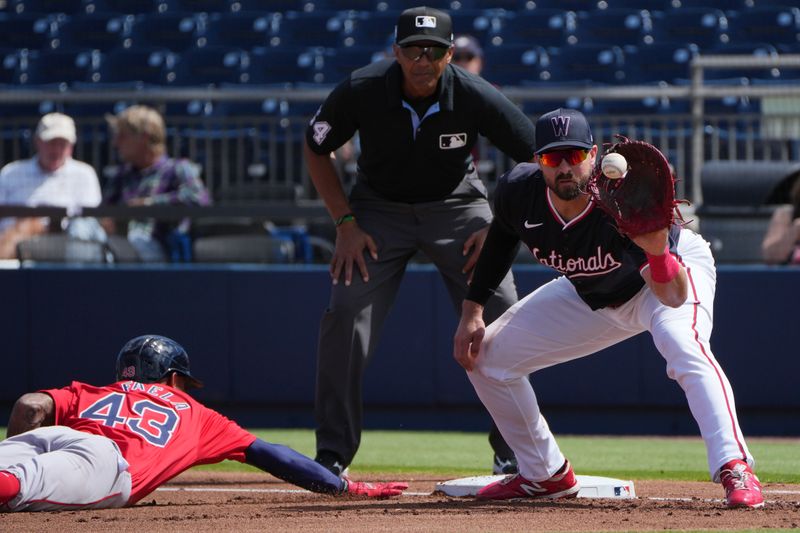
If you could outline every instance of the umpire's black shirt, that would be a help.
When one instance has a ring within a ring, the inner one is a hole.
[[[534,126],[519,108],[488,82],[452,65],[446,67],[437,87],[438,97],[422,118],[418,116],[402,94],[402,69],[395,60],[384,60],[359,69],[332,91],[311,122],[306,133],[307,142],[312,151],[321,155],[330,153],[345,143],[359,130],[361,154],[358,160],[359,174],[373,190],[389,200],[410,203],[438,200],[452,192],[472,168],[471,150],[480,134],[484,135],[498,148],[518,162],[529,161],[534,154]]]

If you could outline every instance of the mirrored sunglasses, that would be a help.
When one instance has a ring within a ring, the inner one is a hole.
[[[539,161],[543,166],[552,167],[558,167],[564,159],[567,161],[569,165],[577,165],[588,158],[589,150],[587,149],[570,149],[568,150],[562,150],[543,153],[539,155]]]
[[[417,61],[424,55],[428,58],[429,61],[437,61],[442,59],[446,54],[449,48],[438,46],[431,46],[425,47],[411,45],[407,46],[401,47],[401,52],[408,60]]]

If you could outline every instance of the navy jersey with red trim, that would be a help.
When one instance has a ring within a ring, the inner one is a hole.
[[[647,262],[644,252],[628,238],[620,234],[613,220],[591,201],[580,215],[566,223],[551,204],[550,193],[538,165],[522,162],[501,178],[495,191],[495,215],[492,231],[496,237],[506,234],[505,238],[493,239],[509,243],[521,240],[537,261],[558,271],[569,279],[582,299],[593,309],[619,305],[633,297],[645,284],[640,272]],[[670,231],[669,244],[671,252],[675,254],[681,227],[673,224]],[[480,285],[485,278],[478,270],[473,285]],[[481,287],[475,287],[477,295]]]

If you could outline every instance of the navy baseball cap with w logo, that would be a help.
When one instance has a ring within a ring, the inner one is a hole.
[[[594,144],[592,133],[587,120],[580,111],[566,108],[560,108],[540,116],[535,125],[536,155],[564,147],[574,147],[591,149]]]
[[[408,9],[402,12],[398,19],[395,30],[395,40],[397,45],[403,46],[422,41],[430,41],[448,47],[452,46],[453,38],[452,23],[451,18],[446,12],[423,6]]]

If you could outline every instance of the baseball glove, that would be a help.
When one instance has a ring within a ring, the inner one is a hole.
[[[641,141],[632,141],[621,135],[617,135],[619,142],[607,147],[606,154],[619,153],[624,157],[628,164],[627,174],[617,179],[608,178],[602,171],[602,159],[598,158],[594,171],[587,184],[587,190],[599,207],[614,219],[620,232],[629,237],[634,237],[670,226],[676,219],[683,220],[677,208],[674,192],[674,178],[669,164],[664,156],[654,145]]]

